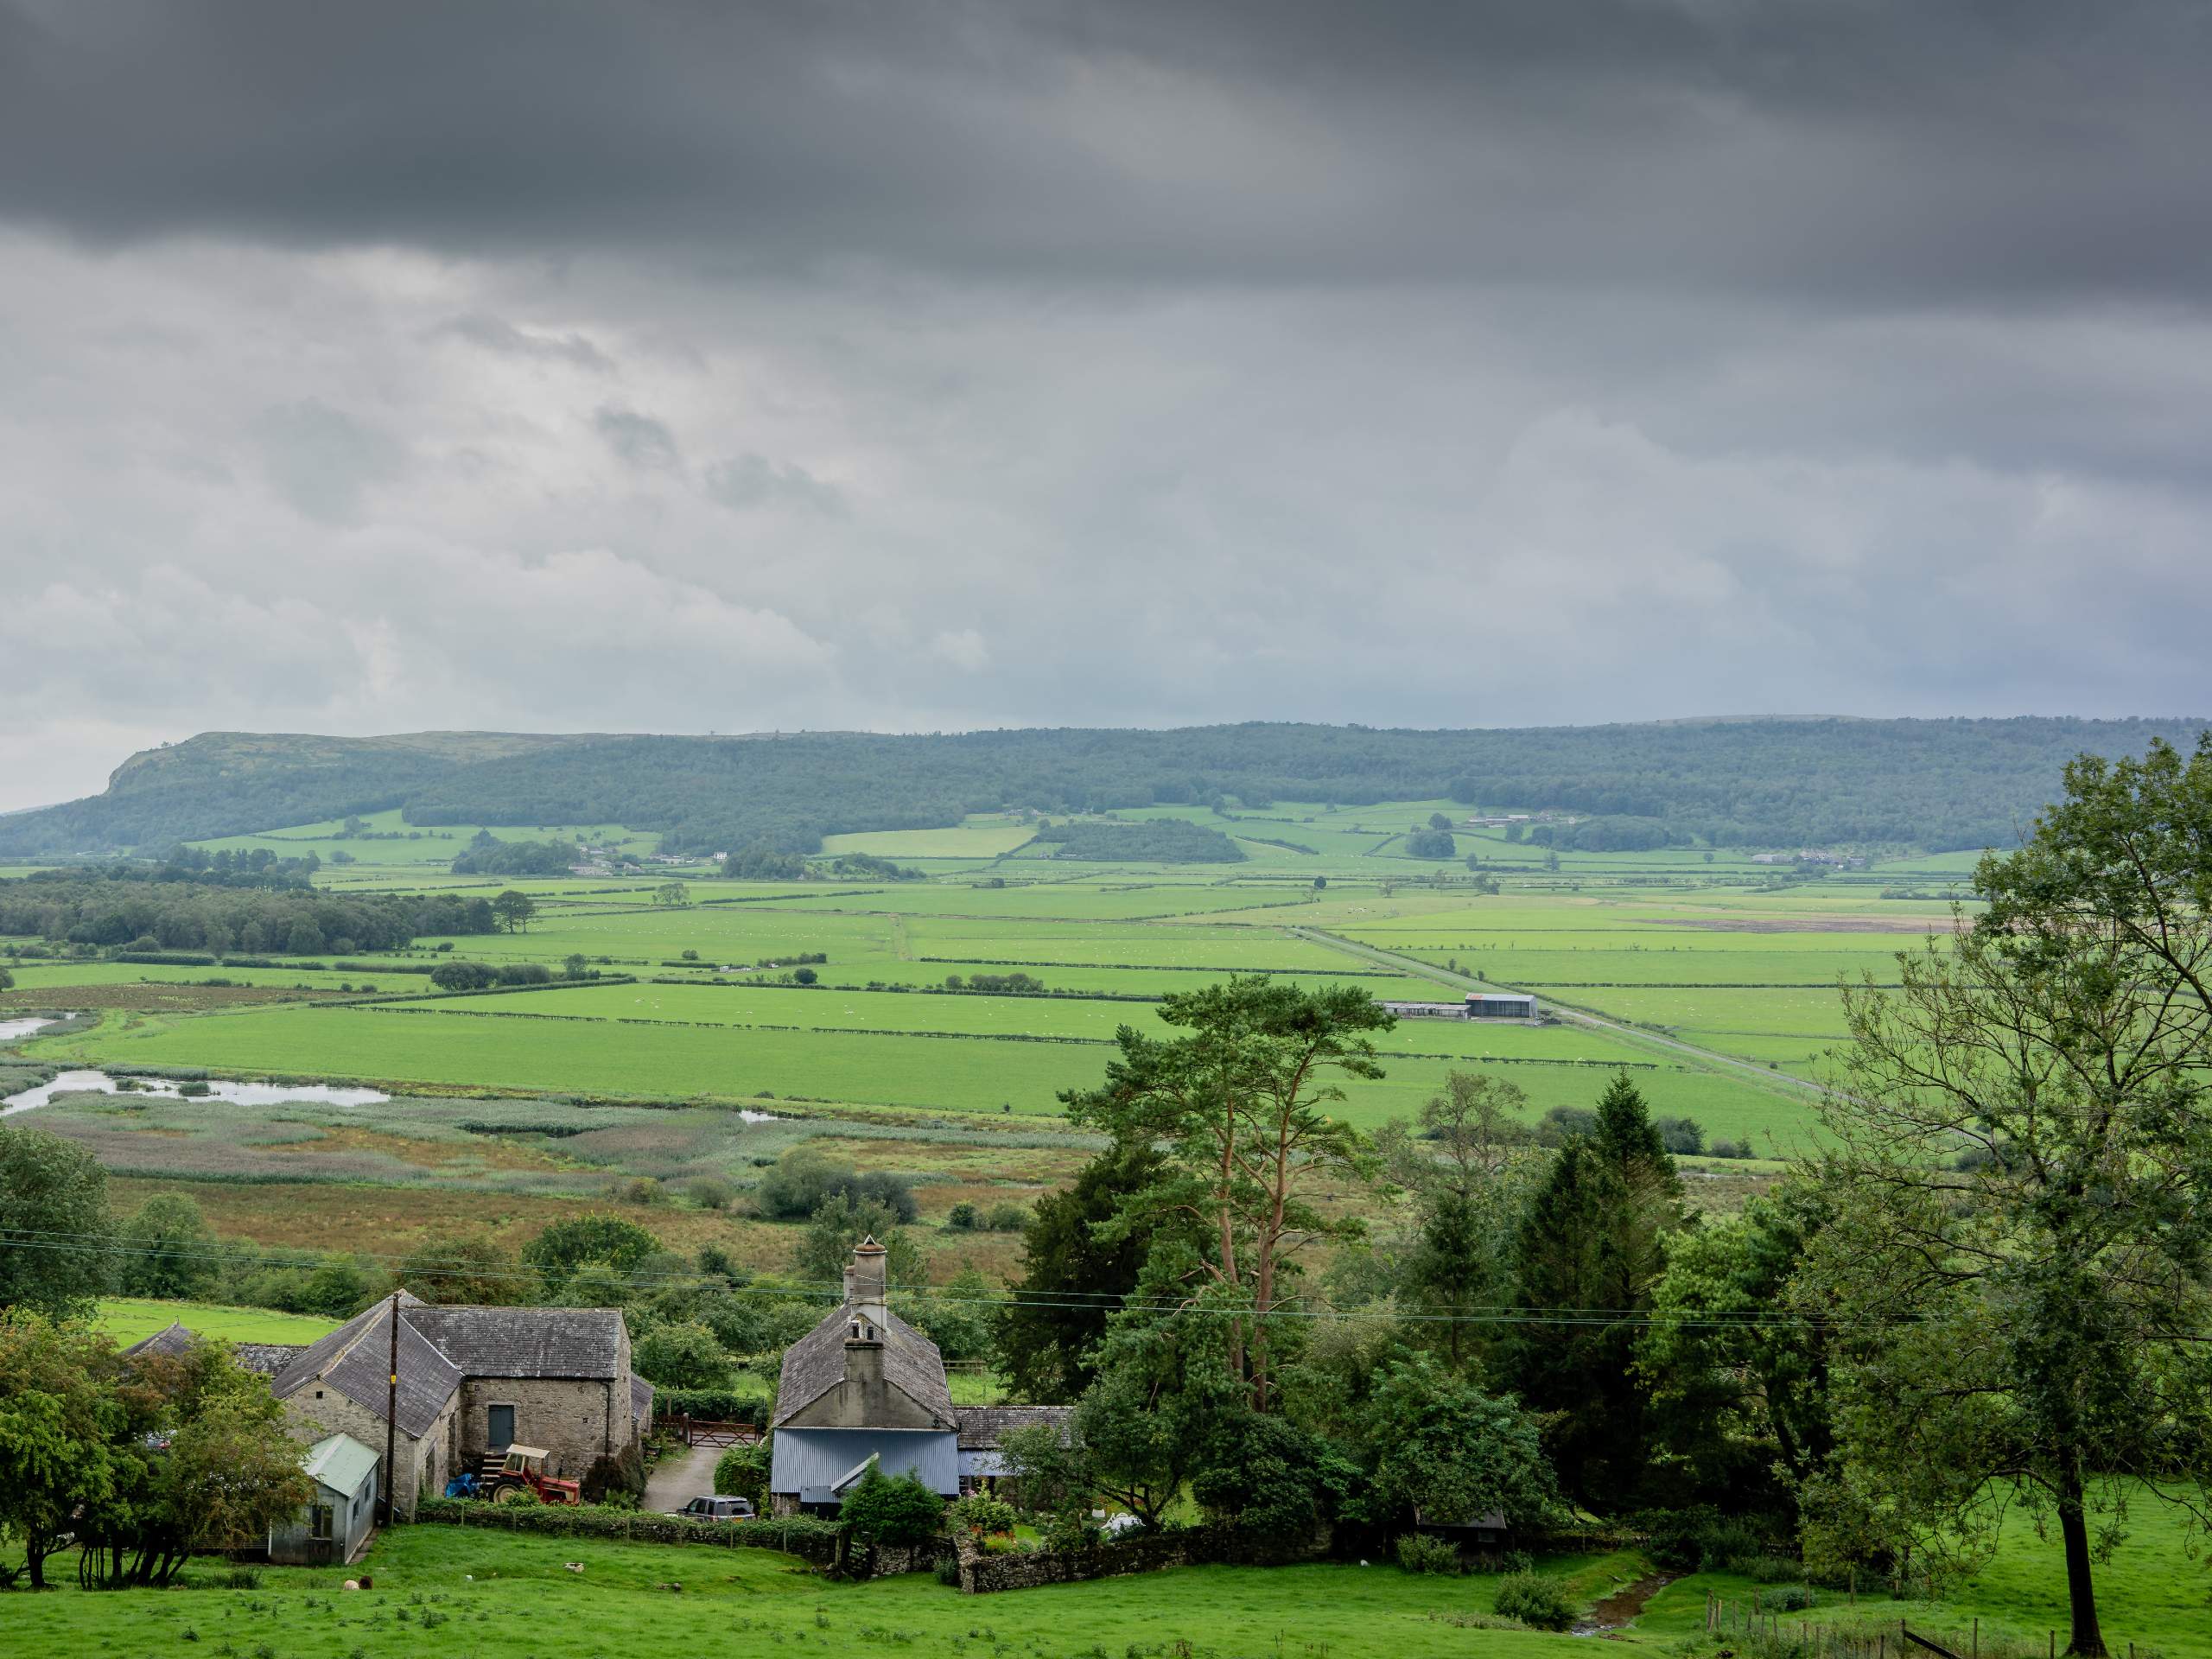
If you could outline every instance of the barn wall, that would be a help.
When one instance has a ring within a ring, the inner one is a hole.
[[[620,1450],[635,1437],[626,1377],[611,1384],[605,1379],[468,1378],[460,1390],[459,1440],[463,1463],[473,1466],[488,1450],[488,1408],[495,1403],[515,1406],[515,1439],[524,1444],[545,1447],[549,1452],[547,1473],[568,1478],[580,1478],[601,1456]]]

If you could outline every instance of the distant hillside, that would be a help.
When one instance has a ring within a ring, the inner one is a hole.
[[[418,788],[454,769],[543,750],[582,740],[527,734],[438,733],[357,738],[274,734],[211,733],[131,756],[115,770],[103,795],[0,819],[0,849],[19,854],[117,850],[251,832],[400,806]]]
[[[1660,819],[1683,833],[1731,845],[1908,844],[1938,849],[2007,844],[2057,791],[2063,763],[2078,753],[2139,753],[2153,734],[2191,745],[2202,721],[2025,718],[1993,721],[1738,720],[1508,730],[1421,731],[1256,723],[1162,731],[1033,729],[918,737],[841,734],[756,738],[430,734],[366,739],[213,734],[130,759],[101,797],[0,820],[0,857],[114,850],[269,829],[398,805],[412,823],[524,825],[614,823],[661,833],[670,850],[709,852],[757,847],[810,853],[829,833],[949,826],[970,811],[1021,807],[1062,814],[1169,803],[1319,801],[1360,806],[1384,800],[1430,798]]]

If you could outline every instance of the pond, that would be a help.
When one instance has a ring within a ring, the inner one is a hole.
[[[133,1077],[120,1081],[99,1070],[64,1071],[48,1082],[0,1100],[0,1116],[44,1107],[58,1096],[73,1093],[137,1094],[157,1098],[181,1098],[183,1086],[177,1081]],[[267,1105],[289,1102],[315,1102],[346,1108],[387,1102],[391,1096],[378,1090],[309,1084],[246,1083],[212,1080],[206,1084],[207,1095],[195,1096],[246,1105]]]
[[[0,1019],[0,1043],[11,1043],[29,1036],[46,1027],[61,1023],[74,1015],[63,1014]]]

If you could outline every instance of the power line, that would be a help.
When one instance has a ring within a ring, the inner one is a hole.
[[[1408,1323],[1473,1325],[1548,1325],[1701,1330],[1844,1329],[1921,1323],[1919,1315],[1819,1316],[1768,1309],[1674,1314],[1657,1310],[1520,1306],[1491,1303],[1442,1313],[1394,1306],[1394,1317]],[[1192,1299],[1122,1297],[1105,1293],[1014,1293],[982,1296],[958,1295],[918,1285],[890,1286],[889,1290],[942,1305],[993,1307],[1027,1306],[1052,1311],[1195,1314],[1240,1319],[1262,1317],[1249,1306],[1218,1306]],[[128,1246],[103,1235],[0,1228],[0,1247],[164,1261],[234,1262],[236,1254],[216,1248]],[[526,1268],[499,1270],[464,1263],[412,1263],[401,1256],[360,1252],[355,1260],[407,1268],[407,1276],[430,1279],[489,1279],[520,1284],[542,1284],[543,1275]],[[788,1302],[842,1294],[842,1286],[817,1281],[739,1286],[724,1281],[712,1286],[717,1294]],[[646,1290],[713,1283],[715,1274],[695,1273],[642,1274],[594,1273],[594,1282]],[[1319,1298],[1287,1298],[1268,1310],[1266,1318],[1325,1320],[1351,1312]],[[276,1268],[323,1266],[323,1255],[257,1256],[257,1265]]]

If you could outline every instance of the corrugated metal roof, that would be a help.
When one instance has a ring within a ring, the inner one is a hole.
[[[957,1436],[951,1430],[903,1430],[866,1428],[781,1428],[774,1432],[769,1491],[779,1494],[800,1494],[809,1488],[832,1488],[874,1454],[883,1474],[894,1478],[911,1472],[943,1497],[957,1496],[959,1487]]]
[[[305,1473],[321,1484],[349,1496],[358,1491],[378,1465],[378,1453],[349,1436],[341,1433],[331,1435],[314,1444],[304,1455],[302,1465]]]

